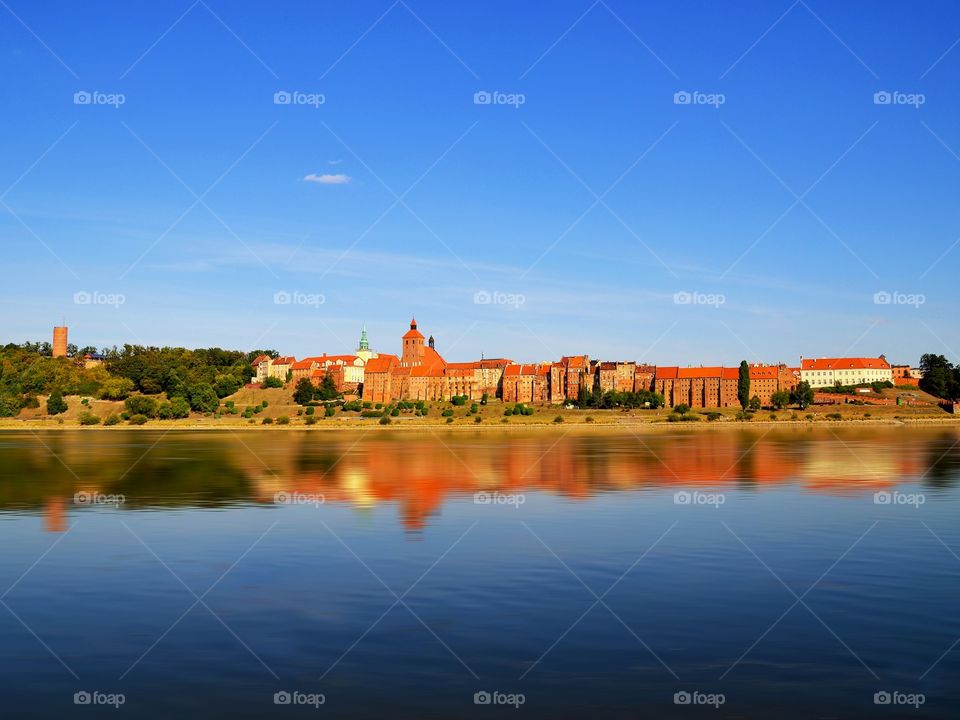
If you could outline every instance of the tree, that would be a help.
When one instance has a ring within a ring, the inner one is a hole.
[[[960,393],[960,378],[958,378],[958,369],[942,355],[924,354],[920,360],[920,368],[923,374],[919,384],[919,388],[937,397],[949,400],[957,398]]]
[[[219,399],[234,394],[240,389],[241,383],[235,376],[227,374],[216,376],[214,389]]]
[[[746,360],[743,360],[739,366],[737,394],[738,400],[741,406],[742,410],[746,410],[749,404],[750,398],[750,385],[749,366]]]
[[[771,403],[775,409],[783,409],[790,401],[790,392],[784,389],[782,389],[774,392],[771,397]]]
[[[328,373],[323,376],[320,387],[315,392],[315,396],[321,400],[332,400],[338,397],[340,393],[337,390],[335,382],[332,376]]]
[[[110,400],[125,400],[134,388],[133,381],[123,377],[112,377],[102,383],[98,394],[101,399]]]
[[[219,406],[219,399],[211,385],[204,383],[199,383],[189,387],[189,404],[192,410],[199,412],[214,412]]]
[[[157,412],[158,404],[157,400],[153,397],[141,395],[136,395],[127,398],[125,402],[125,407],[128,413],[132,415],[142,415],[149,418],[155,417]]]
[[[55,415],[63,413],[68,409],[67,403],[64,400],[62,394],[59,390],[53,390],[47,400],[47,415]]]
[[[755,411],[760,410],[761,406],[761,401],[759,396],[755,395],[750,398],[749,405],[750,410]]]
[[[317,391],[310,379],[303,377],[296,384],[293,396],[294,401],[301,405],[305,405],[313,400]]]
[[[261,389],[276,388],[282,388],[284,384],[282,380],[278,378],[272,376],[267,378],[261,385]]]
[[[813,403],[814,393],[808,381],[801,381],[796,387],[791,394],[791,400],[794,404],[798,405],[800,409],[804,409]]]

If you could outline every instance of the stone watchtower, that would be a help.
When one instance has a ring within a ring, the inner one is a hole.
[[[53,332],[52,357],[66,357],[68,352],[68,327],[64,325],[62,326],[54,326]]]
[[[422,364],[425,352],[424,347],[424,336],[418,331],[416,319],[412,318],[410,325],[410,329],[402,336],[402,355],[401,364],[404,366],[417,366]]]

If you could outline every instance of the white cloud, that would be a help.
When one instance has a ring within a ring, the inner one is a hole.
[[[336,185],[351,183],[352,178],[345,174],[322,174],[310,173],[303,178],[302,181],[327,185]]]
[[[336,159],[332,160],[328,160],[328,164],[331,165],[337,165],[341,163],[342,163],[342,159]]]

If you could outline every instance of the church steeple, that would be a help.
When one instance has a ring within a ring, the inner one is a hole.
[[[364,323],[362,330],[359,345],[359,350],[369,350],[369,344],[367,332],[366,328]]]
[[[435,349],[435,344],[434,337],[431,335],[428,340],[428,344],[431,349]]]

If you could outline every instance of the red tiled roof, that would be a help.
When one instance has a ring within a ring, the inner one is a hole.
[[[751,380],[772,379],[778,379],[779,371],[776,366],[764,365],[752,365],[749,369],[749,376]]]
[[[293,363],[291,369],[308,369],[312,367],[315,362],[319,362],[320,358],[313,357],[309,357]]]
[[[370,359],[367,363],[365,373],[371,373],[386,372],[399,363],[399,358],[394,355],[380,353],[378,357]]]
[[[844,369],[890,369],[890,365],[884,358],[821,358],[819,359],[803,359],[801,365],[801,370],[821,370]]]
[[[255,367],[261,363],[270,359],[269,355],[261,354],[255,358],[251,361],[251,365]]]
[[[293,356],[283,356],[278,358],[273,361],[273,365],[291,365],[296,362],[296,358]]]
[[[678,368],[677,377],[679,379],[710,378],[718,378],[722,376],[723,367],[695,367],[693,368]]]
[[[726,367],[722,369],[721,379],[728,380],[739,380],[739,367]]]
[[[657,380],[664,379],[677,379],[679,368],[675,366],[662,367],[658,366],[655,371],[656,375],[655,376]]]

